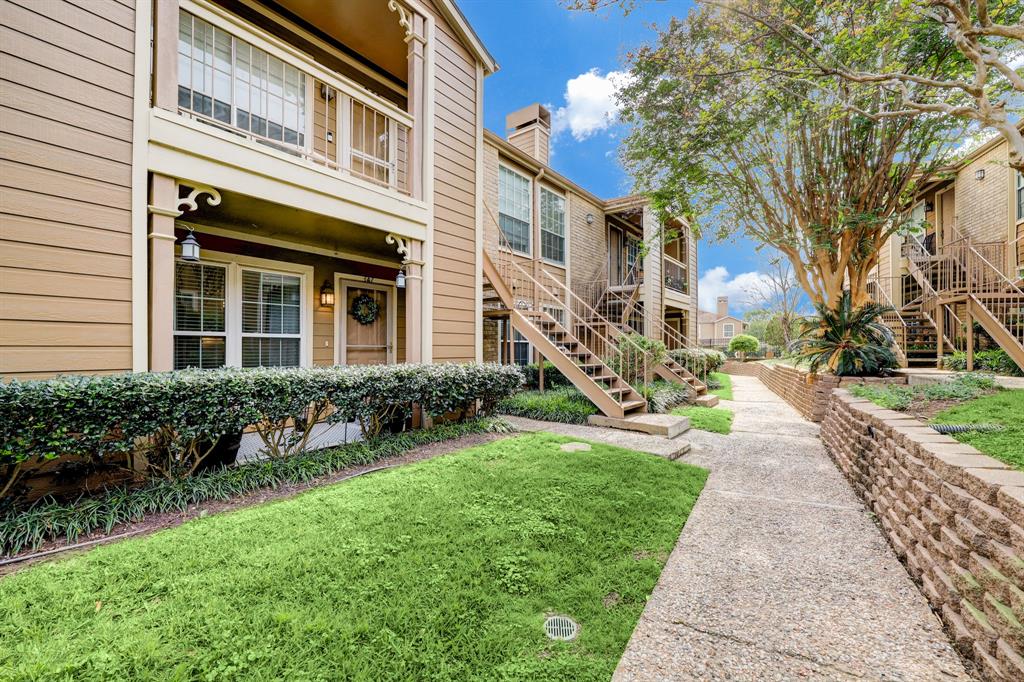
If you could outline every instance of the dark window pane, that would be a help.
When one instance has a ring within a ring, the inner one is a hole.
[[[189,87],[178,85],[178,107],[185,109],[191,109],[192,90]]]
[[[282,127],[278,123],[270,122],[268,126],[268,131],[266,135],[268,138],[276,140],[282,140]]]
[[[229,103],[218,100],[214,101],[214,118],[219,121],[229,124],[231,123],[231,108]]]

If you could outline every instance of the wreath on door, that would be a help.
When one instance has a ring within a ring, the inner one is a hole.
[[[350,314],[358,322],[363,325],[368,325],[373,323],[378,319],[380,312],[380,306],[372,297],[364,293],[353,299],[350,309]]]

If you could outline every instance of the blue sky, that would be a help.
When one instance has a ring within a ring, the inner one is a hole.
[[[485,126],[504,136],[505,114],[537,101],[551,107],[556,129],[551,166],[599,196],[610,198],[631,192],[631,180],[617,161],[616,152],[621,137],[627,132],[624,126],[616,123],[610,104],[616,72],[623,72],[627,51],[656,38],[651,24],[665,24],[672,15],[684,16],[692,4],[685,0],[643,3],[627,17],[617,10],[606,10],[597,14],[567,11],[555,0],[460,0],[458,4],[500,66],[500,70],[485,80]],[[742,291],[753,284],[761,260],[750,241],[741,238],[729,243],[715,244],[701,243],[698,252],[702,308],[720,294],[729,295],[734,312],[741,312]]]

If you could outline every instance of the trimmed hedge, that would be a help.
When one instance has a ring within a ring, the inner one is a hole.
[[[725,364],[726,354],[713,349],[677,349],[668,351],[670,357],[698,377],[703,377],[712,372],[718,371]]]
[[[563,388],[551,389],[544,392],[532,391],[523,392],[500,401],[496,407],[496,411],[501,414],[517,416],[538,420],[574,424],[586,424],[590,415],[599,413],[597,409],[585,395],[573,386]]]
[[[69,543],[98,530],[108,533],[119,524],[141,520],[148,514],[172,511],[184,512],[189,506],[211,500],[226,500],[264,488],[276,488],[282,485],[306,483],[349,467],[368,464],[400,454],[417,446],[447,440],[468,434],[509,430],[507,425],[498,420],[476,418],[460,423],[443,424],[433,428],[386,435],[340,447],[305,452],[285,459],[270,459],[205,471],[192,477],[174,480],[156,479],[139,488],[114,490],[98,496],[79,499],[70,503],[40,502],[25,511],[8,513],[0,517],[0,553],[11,554],[39,546],[45,541],[63,538]]]
[[[165,479],[192,475],[224,435],[239,434],[252,426],[262,438],[270,457],[283,457],[303,450],[314,422],[358,422],[365,437],[373,437],[389,427],[403,425],[417,403],[429,417],[473,410],[477,400],[486,414],[499,400],[518,391],[524,379],[517,367],[494,364],[470,365],[404,365],[283,369],[228,369],[126,374],[107,376],[67,376],[46,381],[0,383],[0,501],[11,490],[25,463],[73,455],[99,460],[116,457]]]
[[[544,360],[544,380],[546,389],[553,389],[573,386],[571,382],[557,369],[553,363]],[[524,388],[527,390],[539,390],[539,366],[536,362],[520,367],[525,377],[525,383]]]

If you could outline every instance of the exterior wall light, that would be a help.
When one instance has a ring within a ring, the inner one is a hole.
[[[192,262],[198,262],[200,259],[200,246],[194,235],[193,231],[190,229],[188,234],[184,237],[180,243],[182,260]]]
[[[396,278],[396,287],[399,289],[404,289],[406,286],[406,276],[404,270],[404,266],[398,270]]]
[[[587,224],[592,225],[595,221],[595,217],[592,213],[588,213],[586,216],[586,220]]]
[[[320,289],[320,300],[321,306],[326,307],[334,306],[335,302],[335,295],[333,287],[329,280],[325,280]]]
[[[975,179],[980,181],[981,179],[982,181],[985,177],[985,170],[984,168],[980,168],[975,171]]]

